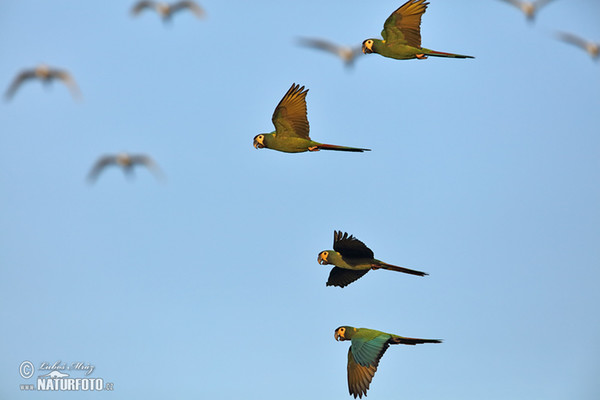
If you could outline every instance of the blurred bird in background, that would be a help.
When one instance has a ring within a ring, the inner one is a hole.
[[[196,3],[192,1],[181,1],[170,4],[160,2],[148,1],[140,1],[134,5],[131,11],[132,15],[136,16],[144,10],[148,9],[156,11],[160,16],[164,22],[170,21],[173,14],[184,9],[188,9],[198,18],[203,18],[205,15],[205,11]]]
[[[527,19],[531,22],[533,22],[538,11],[544,6],[554,0],[541,0],[533,1],[511,0],[502,0],[520,9],[525,15]]]
[[[598,60],[600,56],[600,43],[596,42],[589,41],[573,34],[564,32],[558,32],[557,35],[558,39],[565,42],[579,47],[587,52],[593,60]]]
[[[133,168],[137,165],[141,165],[146,167],[154,174],[156,178],[161,180],[164,179],[164,175],[152,158],[143,154],[139,154],[135,155],[126,153],[121,153],[114,155],[106,155],[99,158],[90,171],[87,178],[89,183],[94,183],[101,172],[108,166],[114,165],[122,168],[125,175],[131,177],[133,173]]]
[[[82,98],[81,93],[75,81],[68,71],[52,68],[44,64],[41,64],[32,69],[24,69],[15,77],[5,94],[6,101],[12,98],[23,82],[33,79],[40,79],[44,84],[48,84],[53,80],[57,79],[63,82],[68,88],[74,98],[79,100]]]
[[[363,55],[361,49],[361,45],[353,46],[344,46],[338,45],[326,40],[309,38],[299,38],[299,44],[306,47],[322,50],[330,53],[342,59],[346,67],[353,67],[356,58]]]

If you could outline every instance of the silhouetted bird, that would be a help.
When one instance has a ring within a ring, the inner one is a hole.
[[[27,69],[20,72],[15,78],[5,93],[5,97],[7,100],[11,99],[22,83],[28,80],[36,78],[47,84],[54,79],[59,79],[68,87],[73,97],[77,99],[81,99],[81,93],[76,83],[70,74],[64,70],[55,69],[43,64],[41,64],[33,69]]]
[[[148,1],[140,1],[134,5],[131,11],[132,15],[136,16],[142,11],[146,9],[151,9],[156,11],[164,21],[168,21],[175,12],[185,9],[189,9],[196,17],[201,18],[205,16],[205,12],[199,5],[192,1],[181,1],[170,4],[160,2]]]
[[[341,46],[328,41],[320,39],[300,38],[299,43],[304,46],[317,49],[324,50],[337,56],[343,60],[346,67],[352,67],[356,58],[363,55],[360,44],[354,47],[346,46]]]
[[[131,176],[133,172],[133,167],[136,165],[142,165],[146,167],[158,178],[162,179],[163,175],[154,160],[148,156],[143,154],[137,155],[133,155],[126,153],[121,153],[114,155],[106,155],[99,158],[92,168],[88,175],[88,182],[93,183],[105,167],[112,165],[118,166],[122,168],[126,176]]]
[[[582,38],[573,34],[564,32],[559,32],[557,35],[559,39],[563,41],[574,45],[581,48],[587,52],[594,60],[598,60],[600,56],[600,43],[596,42],[589,41]]]
[[[525,15],[529,21],[533,22],[536,14],[540,8],[544,6],[552,0],[523,1],[521,0],[502,0],[513,5],[521,10]]]

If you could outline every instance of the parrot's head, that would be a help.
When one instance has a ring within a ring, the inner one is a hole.
[[[320,265],[326,265],[330,264],[328,260],[329,255],[329,251],[323,251],[319,253],[318,258],[317,260]]]
[[[336,341],[340,341],[351,340],[352,337],[357,330],[356,328],[349,326],[341,326],[336,329],[334,333],[334,337]]]
[[[253,146],[257,149],[261,149],[266,147],[264,143],[265,137],[265,135],[263,134],[258,134],[260,135],[256,135],[253,140]]]
[[[373,49],[374,40],[372,39],[368,39],[362,42],[362,50],[363,54],[370,54],[374,52]]]

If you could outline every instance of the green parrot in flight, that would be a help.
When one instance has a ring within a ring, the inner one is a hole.
[[[273,133],[263,133],[255,136],[253,142],[254,148],[267,148],[283,152],[296,153],[309,151],[330,150],[354,152],[359,152],[370,151],[370,149],[341,146],[320,143],[312,140],[309,136],[309,126],[307,115],[306,96],[308,89],[304,90],[304,86],[293,84],[277,106],[272,117],[272,121],[276,129]]]
[[[390,15],[384,24],[384,27],[381,33],[383,40],[371,38],[363,41],[362,50],[364,54],[377,53],[385,57],[404,60],[407,59],[425,59],[429,56],[456,58],[475,58],[471,56],[441,52],[436,51],[421,47],[421,38],[420,29],[421,17],[424,14],[429,3],[424,0],[409,0]]]
[[[333,250],[326,250],[319,253],[317,260],[319,264],[324,265],[333,264],[334,266],[331,271],[326,286],[333,286],[344,287],[360,278],[369,271],[381,268],[405,273],[420,276],[428,275],[427,273],[393,265],[383,262],[374,258],[374,253],[362,242],[351,235],[338,231],[334,231],[334,239]]]
[[[348,354],[348,363],[347,367],[348,385],[350,395],[361,398],[366,394],[373,377],[377,369],[380,360],[390,344],[400,344],[413,345],[427,343],[442,343],[442,341],[437,339],[424,339],[404,337],[375,330],[363,328],[356,328],[349,326],[342,326],[335,329],[334,338],[339,341],[351,340],[351,344]]]

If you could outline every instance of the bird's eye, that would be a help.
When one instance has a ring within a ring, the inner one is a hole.
[[[340,332],[343,334],[345,332],[345,328],[340,328]]]
[[[322,253],[323,257],[327,257],[328,256],[328,252],[326,251]]]

